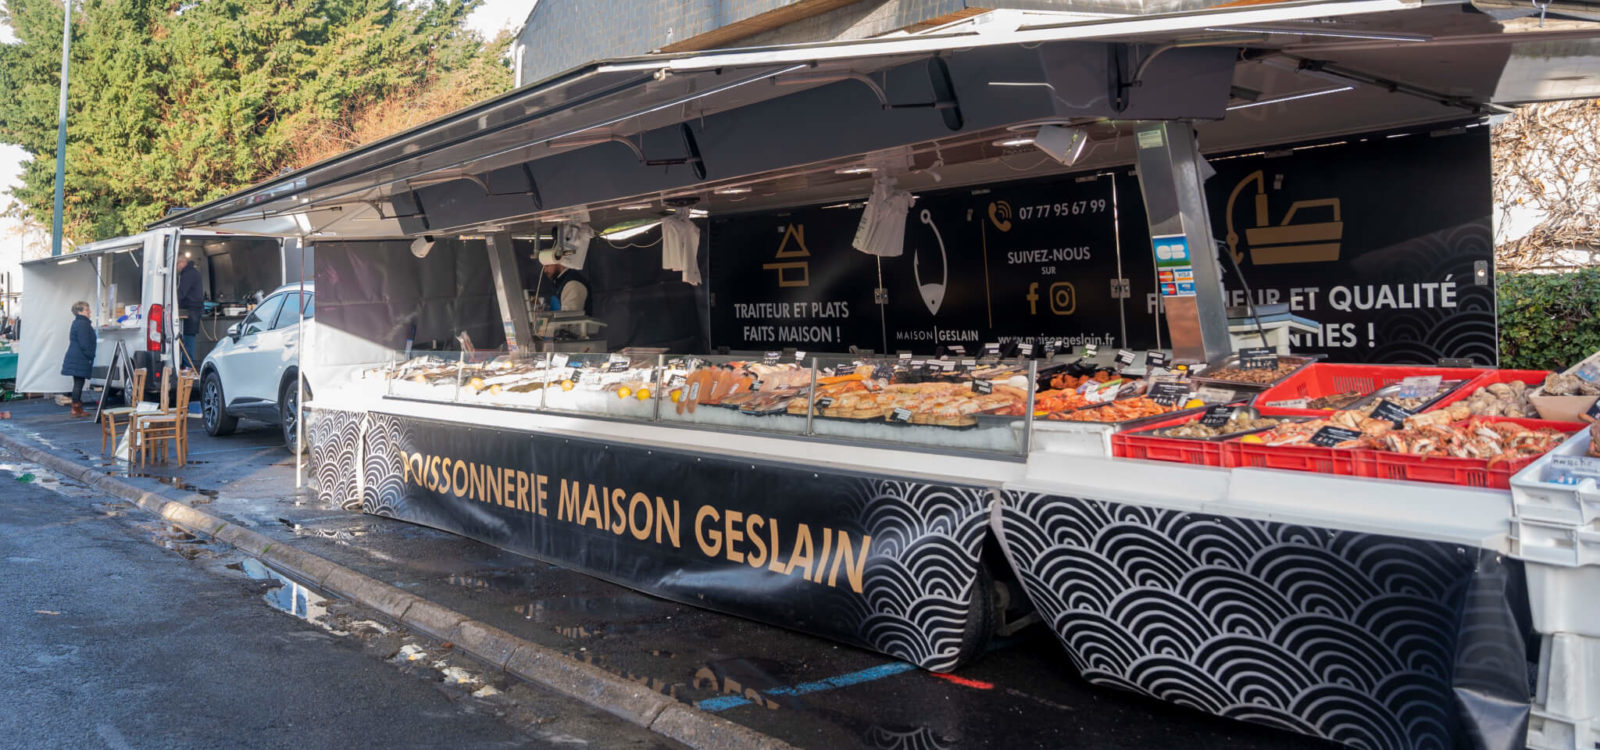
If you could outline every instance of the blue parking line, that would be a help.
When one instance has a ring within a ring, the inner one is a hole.
[[[884,678],[916,669],[914,665],[903,662],[893,662],[875,667],[829,678],[822,680],[760,691],[767,695],[802,695],[851,686]],[[738,696],[722,696],[698,702],[696,706],[702,710],[714,712],[752,703],[750,699]]]

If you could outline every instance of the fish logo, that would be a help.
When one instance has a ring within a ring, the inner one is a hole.
[[[920,211],[920,220],[932,230],[939,247],[942,268],[939,283],[923,283],[920,276],[920,256],[914,254],[913,261],[914,279],[917,283],[925,304],[931,315],[937,315],[945,295],[948,278],[948,262],[945,244],[928,208]]]

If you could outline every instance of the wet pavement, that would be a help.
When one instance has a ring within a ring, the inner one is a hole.
[[[50,404],[23,402],[11,406],[15,418],[0,428],[20,437],[45,438],[57,453],[228,517],[267,536],[286,541],[461,612],[797,746],[820,748],[1284,748],[1333,747],[1314,739],[1221,719],[1118,691],[1090,686],[1077,676],[1058,640],[1038,626],[997,641],[985,656],[953,675],[934,675],[877,654],[777,628],[666,601],[438,531],[322,505],[309,490],[294,491],[294,458],[280,447],[275,429],[246,422],[229,439],[206,438],[197,419],[192,425],[191,465],[180,471],[157,466],[128,473],[123,463],[100,459],[98,426],[66,423],[62,409]]]
[[[125,501],[110,498],[0,452],[0,668],[0,748],[335,748],[339,747],[628,748],[632,750],[678,750],[682,747],[608,714],[496,673],[434,641],[379,622],[374,614],[348,602],[328,600],[224,545],[216,545],[166,524]]]

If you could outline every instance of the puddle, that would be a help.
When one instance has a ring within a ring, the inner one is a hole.
[[[366,534],[365,526],[360,524],[346,528],[332,529],[311,528],[286,518],[278,517],[277,521],[298,536],[322,538],[343,542],[347,542],[355,538]]]
[[[150,531],[152,540],[159,546],[174,552],[191,561],[203,557],[214,557],[217,553],[210,548],[209,540],[197,536],[177,526],[152,522],[140,524],[140,527]]]
[[[262,598],[270,606],[336,635],[348,635],[346,631],[336,629],[327,623],[327,600],[301,584],[270,568],[254,558],[246,558],[240,563],[240,567],[251,579],[276,583],[276,587],[264,594]]]

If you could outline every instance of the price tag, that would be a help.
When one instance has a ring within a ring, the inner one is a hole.
[[[971,389],[974,393],[983,394],[991,394],[993,391],[993,383],[989,380],[973,380],[971,383]]]
[[[1442,376],[1436,375],[1432,376],[1416,376],[1404,378],[1401,382],[1398,396],[1402,398],[1431,398],[1437,394],[1441,386]]]
[[[1437,360],[1437,366],[1441,367],[1460,368],[1468,368],[1477,367],[1475,362],[1471,357],[1461,358],[1456,358],[1449,357],[1445,358],[1441,358]]]
[[[614,373],[624,372],[628,370],[630,366],[628,359],[624,358],[620,360],[613,360],[608,362],[605,372]]]
[[[1586,420],[1592,422],[1600,422],[1600,399],[1597,399],[1583,415]]]
[[[905,423],[909,423],[913,412],[906,408],[895,408],[890,415],[891,421]]]
[[[550,366],[553,368],[565,367],[570,360],[570,356],[566,353],[557,353],[552,356]]]
[[[1205,386],[1198,389],[1197,393],[1197,397],[1205,403],[1220,403],[1232,401],[1236,398],[1236,391],[1230,389]]]
[[[1412,416],[1413,412],[1387,399],[1382,399],[1374,408],[1371,413],[1371,417],[1375,419],[1384,419],[1389,421],[1397,427],[1403,427],[1406,418]]]
[[[1086,400],[1091,403],[1103,403],[1115,400],[1123,382],[1119,380],[1113,380],[1093,388],[1084,394]]]
[[[1136,359],[1136,354],[1130,350],[1124,349],[1118,349],[1115,360],[1120,367],[1124,368],[1132,366]]]
[[[944,372],[952,372],[956,369],[957,363],[952,360],[941,360],[939,363],[939,369]]]
[[[680,386],[686,381],[686,376],[682,373],[673,373],[668,377],[667,386],[670,388]]]
[[[945,350],[952,355],[962,355],[966,354],[964,346],[958,345],[946,345]]]
[[[1083,349],[1083,356],[1086,358],[1094,358],[1098,353],[1098,344],[1086,344]]]
[[[1044,343],[1043,347],[1046,357],[1049,358],[1054,357],[1058,352],[1060,348],[1059,342],[1052,340]]]
[[[601,373],[594,371],[584,372],[578,381],[582,384],[593,385],[600,383],[601,379]]]
[[[1168,366],[1169,362],[1167,354],[1163,351],[1157,350],[1148,350],[1146,356],[1146,366],[1151,368],[1156,367],[1160,367],[1164,368]]]
[[[1018,350],[1020,355],[1024,357],[1032,357],[1034,352],[1034,344],[1030,342],[1018,343]]]
[[[758,392],[762,390],[764,386],[764,381],[758,379],[752,382],[749,389],[753,392]]]
[[[845,376],[853,374],[857,368],[857,364],[851,363],[853,364],[844,364],[840,365],[835,368],[835,376]]]
[[[1273,349],[1266,347],[1241,348],[1238,352],[1241,369],[1250,370],[1269,370],[1278,368],[1278,356]]]
[[[1152,385],[1147,395],[1155,402],[1167,406],[1178,406],[1186,401],[1189,391],[1187,384],[1175,382],[1159,382]]]
[[[672,358],[667,361],[668,367],[675,368],[681,368],[685,366],[685,360],[682,358]]]
[[[1568,485],[1575,485],[1586,479],[1600,479],[1600,459],[1583,456],[1573,456],[1557,455],[1551,457],[1551,461],[1541,474],[1540,481]]]
[[[1359,438],[1363,434],[1358,431],[1334,426],[1328,426],[1317,431],[1310,439],[1312,445],[1323,447],[1334,447],[1342,443]]]
[[[769,351],[765,353],[764,360],[765,364],[776,364],[781,359],[782,353],[781,351]]]
[[[1200,421],[1205,426],[1213,428],[1222,428],[1231,420],[1235,412],[1235,407],[1224,405],[1218,405],[1207,409]]]
[[[990,342],[983,345],[983,353],[987,356],[992,356],[996,357],[1000,356],[1001,350],[1001,344],[997,342]]]
[[[700,390],[700,383],[697,382],[690,387],[688,398],[691,402],[697,400]]]
[[[1264,404],[1269,407],[1283,408],[1302,409],[1309,408],[1309,399],[1300,398],[1302,399],[1292,399],[1275,401]]]
[[[963,359],[961,363],[963,367],[970,369],[977,367],[978,360],[969,358],[967,359]]]
[[[1191,375],[1198,375],[1206,370],[1210,366],[1205,363],[1196,363],[1187,366],[1187,372]]]
[[[926,360],[914,359],[908,361],[908,366],[912,368],[920,368],[925,367],[927,363]]]
[[[814,401],[814,408],[819,412],[830,407],[835,400],[831,397],[820,397]]]
[[[903,351],[898,353],[898,358],[902,361],[909,361],[913,356],[913,352]]]
[[[794,362],[802,362],[805,358],[806,352],[797,350],[794,356]]]

